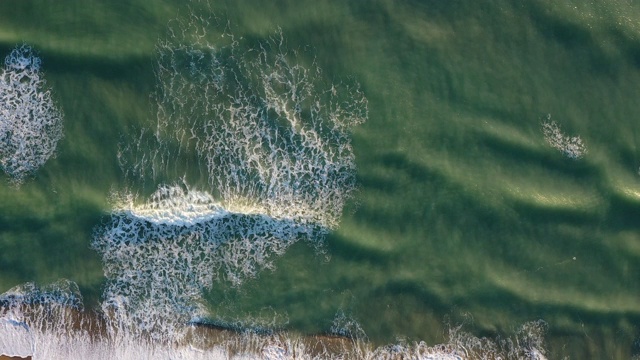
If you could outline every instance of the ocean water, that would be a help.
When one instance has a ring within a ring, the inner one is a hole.
[[[0,340],[0,346],[44,358],[70,353],[79,358],[140,355],[171,358],[256,357],[284,358],[313,353],[307,341],[312,335],[347,340],[350,357],[377,358],[401,353],[430,358],[489,358],[497,353],[509,358],[629,359],[640,353],[640,153],[638,148],[640,77],[640,5],[631,1],[273,1],[65,1],[26,0],[0,3],[0,59],[28,46],[32,51],[5,61],[0,82],[0,151],[3,173],[0,186],[0,328],[15,341]],[[185,342],[196,323],[238,334],[238,338],[213,346]],[[68,311],[100,315],[97,327],[87,332],[77,331]],[[327,350],[308,357],[331,356]]]

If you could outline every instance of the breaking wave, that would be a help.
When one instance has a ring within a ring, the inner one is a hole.
[[[146,203],[137,207],[133,202],[123,202],[117,205],[108,221],[97,230],[92,245],[102,256],[105,275],[108,281],[104,293],[103,311],[114,316],[116,327],[128,326],[155,337],[181,337],[180,329],[188,322],[207,314],[200,300],[203,289],[210,289],[216,280],[225,280],[237,285],[245,278],[256,276],[261,269],[271,268],[274,256],[281,255],[291,244],[300,239],[315,239],[325,230],[321,227],[302,224],[290,219],[275,219],[266,215],[236,213],[225,210],[208,194],[181,188],[177,186],[163,186]]]
[[[102,307],[113,329],[128,328],[130,332],[158,339],[172,340],[185,337],[184,324],[207,316],[201,294],[217,281],[227,281],[238,287],[244,279],[256,276],[261,270],[273,267],[273,260],[295,242],[305,240],[319,248],[325,235],[337,226],[345,203],[355,191],[355,161],[350,136],[352,127],[367,119],[367,100],[356,86],[322,86],[322,71],[313,64],[304,67],[297,53],[288,51],[282,35],[278,34],[256,46],[246,47],[227,30],[216,26],[214,17],[191,11],[188,15],[171,22],[166,37],[157,44],[158,60],[155,70],[158,86],[153,98],[157,106],[155,116],[141,134],[123,145],[118,155],[122,170],[134,190],[151,183],[157,189],[149,198],[140,200],[134,192],[115,193],[113,213],[95,232],[91,246],[101,255],[107,280]],[[207,180],[196,188],[190,187],[202,173]]]
[[[223,207],[231,211],[251,212],[334,228],[338,224],[344,204],[355,188],[355,161],[350,136],[352,127],[365,121],[367,117],[367,100],[356,86],[323,85],[322,72],[316,65],[303,66],[296,52],[287,51],[285,41],[279,33],[255,47],[246,49],[228,32],[213,33],[211,24],[215,19],[191,13],[188,17],[173,22],[166,38],[157,45],[159,59],[155,69],[158,85],[154,98],[157,105],[157,113],[152,125],[143,131],[140,137],[123,147],[120,158],[123,171],[137,182],[176,182],[180,177],[190,183],[193,172],[204,174],[210,192],[218,198]]]
[[[5,58],[4,67],[0,73],[0,165],[17,185],[39,168],[54,154],[58,141],[63,137],[62,118],[62,113],[55,105],[51,97],[51,92],[46,87],[40,70],[41,60],[28,45],[22,45],[17,47]]]

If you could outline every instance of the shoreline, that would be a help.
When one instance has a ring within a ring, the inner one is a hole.
[[[456,360],[501,358],[506,359],[546,360],[546,352],[543,346],[546,323],[540,321],[523,324],[523,337],[519,332],[505,341],[501,339],[478,338],[457,328],[452,329],[446,342],[430,346],[423,342],[404,342],[400,340],[394,344],[377,347],[368,340],[330,334],[299,334],[287,331],[264,333],[231,329],[216,324],[196,323],[187,324],[177,340],[169,335],[164,339],[158,340],[130,328],[130,324],[110,330],[103,314],[96,311],[88,311],[59,304],[43,303],[8,307],[0,307],[0,320],[6,320],[0,328],[0,354],[5,353],[3,360],[30,359],[34,356],[50,359],[74,359],[105,360],[117,355],[119,359],[235,359],[399,359],[410,358]],[[11,346],[18,350],[12,354],[5,354]]]
[[[223,348],[228,355],[235,356],[245,353],[249,350],[257,355],[266,349],[273,348],[285,349],[294,346],[303,349],[305,353],[313,359],[327,354],[331,358],[353,352],[358,346],[362,346],[364,342],[348,337],[329,334],[310,334],[305,335],[287,331],[259,332],[225,327],[221,325],[193,322],[185,325],[185,334],[179,341],[154,341],[149,338],[133,335],[124,330],[115,334],[107,332],[107,323],[102,313],[91,310],[83,310],[58,304],[35,304],[37,305],[0,306],[0,320],[7,319],[8,326],[0,327],[0,337],[13,338],[20,341],[23,349],[25,342],[29,342],[32,349],[34,344],[29,340],[37,341],[47,337],[65,336],[69,339],[77,338],[77,342],[87,341],[96,344],[116,344],[124,340],[152,347],[165,347],[171,349],[190,349],[197,352],[211,352]],[[22,349],[18,354],[9,352],[1,348],[2,342],[0,340],[0,360],[32,359],[33,351],[28,355]]]

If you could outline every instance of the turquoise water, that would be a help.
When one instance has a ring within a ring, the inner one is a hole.
[[[546,347],[551,358],[628,358],[637,352],[639,316],[640,201],[637,102],[640,58],[640,7],[629,1],[556,2],[464,1],[279,2],[230,1],[211,4],[211,8],[244,50],[281,33],[288,50],[298,52],[297,63],[322,69],[318,83],[358,83],[368,102],[368,121],[353,128],[352,138],[358,188],[320,250],[307,240],[294,243],[268,268],[238,287],[221,280],[204,294],[210,321],[314,333],[329,333],[339,313],[356,321],[373,344],[394,343],[398,337],[435,344],[444,341],[449,328],[462,324],[471,333],[492,338],[510,335],[523,323],[540,319],[547,323]],[[189,170],[189,185],[215,193],[196,164],[145,182],[126,177],[118,162],[117,151],[143,128],[154,126],[157,102],[153,95],[157,85],[158,41],[166,37],[170,19],[185,18],[188,11],[181,1],[102,2],[58,2],[30,1],[0,4],[0,56],[6,56],[23,41],[34,48],[42,61],[43,76],[64,116],[64,137],[58,144],[57,153],[17,188],[6,177],[0,187],[0,293],[31,280],[43,285],[64,277],[78,283],[87,307],[97,307],[106,284],[101,257],[90,246],[96,227],[108,220],[111,192],[133,186],[145,197],[155,190],[157,182],[181,180],[176,174]],[[560,139],[579,136],[587,152],[578,159],[569,158],[546,138],[542,126],[548,117],[560,127]]]

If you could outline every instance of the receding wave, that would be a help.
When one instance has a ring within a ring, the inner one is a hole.
[[[148,337],[140,337],[137,332],[131,334],[126,326],[114,330],[108,323],[108,314],[83,311],[76,284],[66,280],[40,288],[32,284],[25,284],[0,295],[0,355],[27,357],[38,359],[204,359],[391,359],[401,358],[450,360],[475,359],[524,359],[539,360],[546,359],[543,343],[546,324],[541,321],[527,323],[522,326],[510,337],[499,339],[478,338],[463,331],[462,326],[450,327],[446,342],[435,346],[430,346],[422,342],[399,341],[394,344],[376,347],[356,336],[361,330],[357,322],[342,315],[338,316],[334,325],[337,331],[346,331],[348,336],[305,336],[284,332],[263,335],[252,332],[240,332],[193,325],[183,324],[186,336],[179,341],[157,341]]]

